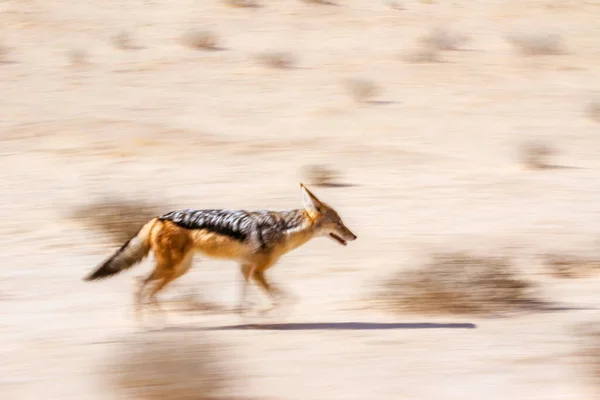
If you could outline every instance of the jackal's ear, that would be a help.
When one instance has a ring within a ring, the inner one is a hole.
[[[306,210],[310,212],[319,212],[321,208],[321,201],[312,193],[301,183],[300,185],[301,187],[303,203]]]

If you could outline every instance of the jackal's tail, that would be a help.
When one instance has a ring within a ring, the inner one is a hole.
[[[116,274],[131,267],[140,262],[147,256],[150,250],[150,234],[157,220],[158,219],[154,218],[143,226],[137,234],[126,242],[109,258],[105,261],[93,272],[84,278],[85,281],[91,281],[103,279]]]

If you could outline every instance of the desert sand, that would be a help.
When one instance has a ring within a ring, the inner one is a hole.
[[[553,252],[594,255],[598,251],[600,188],[600,125],[586,110],[600,98],[600,2],[578,0],[401,1],[397,3],[351,0],[328,6],[297,1],[261,2],[262,8],[236,8],[219,1],[55,1],[7,0],[0,2],[0,93],[0,202],[0,397],[7,400],[60,399],[95,400],[142,398],[111,385],[106,370],[118,372],[113,360],[139,338],[167,335],[190,345],[215,343],[230,378],[217,399],[313,400],[591,399],[598,394],[580,359],[579,327],[598,319],[598,276],[568,279],[549,275],[538,255]],[[197,258],[190,273],[172,285],[161,299],[169,310],[166,330],[143,330],[131,315],[134,277],[148,272],[151,260],[107,281],[86,283],[81,278],[119,246],[68,216],[75,207],[106,195],[165,203],[165,212],[175,208],[289,209],[299,207],[303,167],[323,163],[339,174],[337,187],[312,187],[315,193],[337,210],[359,239],[345,247],[321,238],[284,257],[269,275],[300,301],[264,316],[241,317],[231,312],[237,300],[240,278],[236,264]],[[487,254],[510,254],[524,277],[539,284],[544,298],[562,306],[554,310],[520,313],[506,317],[398,313],[377,306],[377,286],[401,270],[419,266],[432,252],[453,250]],[[507,36],[555,34],[562,39],[560,54],[523,55]],[[534,139],[557,149],[550,169],[524,169],[518,158],[519,145]],[[459,49],[422,56],[422,37],[436,27],[469,37]],[[212,32],[218,40],[215,50],[195,49],[182,38],[204,31]],[[347,82],[361,78],[377,89],[369,101],[357,102]],[[283,51],[294,59],[290,68],[270,68],[260,55]],[[181,310],[189,298],[213,304],[215,309]]]

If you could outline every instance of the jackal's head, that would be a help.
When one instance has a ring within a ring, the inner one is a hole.
[[[305,210],[313,222],[313,226],[316,231],[316,236],[328,236],[344,246],[350,241],[354,240],[358,237],[347,228],[338,214],[332,207],[321,201],[302,184],[301,185],[302,196]]]

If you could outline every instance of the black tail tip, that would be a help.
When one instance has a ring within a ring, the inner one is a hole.
[[[113,275],[113,274],[108,271],[106,271],[101,268],[88,275],[83,278],[83,281],[88,281],[86,282],[92,281],[96,281],[107,277]]]

